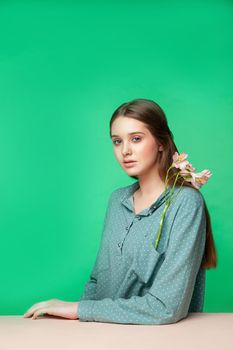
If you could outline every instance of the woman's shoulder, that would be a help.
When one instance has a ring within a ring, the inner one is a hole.
[[[204,198],[202,194],[199,190],[192,187],[186,186],[182,186],[180,189],[179,185],[176,189],[177,192],[179,192],[178,196],[179,198],[178,202],[180,203],[178,204],[188,205],[189,203],[193,206],[203,206],[204,204]]]
[[[180,188],[179,184],[177,187],[176,185],[174,192],[174,196],[177,192],[177,200],[175,201],[177,206],[183,206],[187,205],[188,206],[190,205],[194,207],[195,206],[204,206],[204,198],[202,194],[199,190],[189,186],[181,186]],[[138,181],[126,186],[124,186],[118,187],[113,190],[110,195],[110,199],[111,201],[115,201],[120,200],[126,197],[138,188]]]

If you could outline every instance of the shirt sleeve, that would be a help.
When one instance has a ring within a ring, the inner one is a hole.
[[[196,277],[202,261],[205,246],[206,228],[206,220],[204,206],[204,201],[200,192],[192,188],[191,191],[180,191],[181,196],[170,233],[170,238],[166,252],[166,256],[148,292],[143,296],[133,296],[127,299],[121,298],[116,299],[106,298],[99,300],[84,300],[79,303],[78,312],[78,317],[80,321],[92,321],[133,324],[165,324],[174,323],[187,316],[189,307],[194,289]]]
[[[80,302],[82,300],[95,300],[96,298],[96,289],[98,274],[98,268],[100,261],[101,255],[103,254],[104,248],[105,233],[106,233],[108,218],[110,210],[113,193],[112,193],[109,198],[108,200],[107,207],[105,214],[100,243],[94,265],[90,274],[89,279],[85,285],[84,287],[84,291],[80,298]]]

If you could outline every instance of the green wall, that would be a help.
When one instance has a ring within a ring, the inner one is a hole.
[[[109,195],[114,189],[134,182],[123,171],[114,157],[112,144],[109,137],[109,120],[114,110],[122,103],[135,98],[148,98],[158,102],[165,111],[179,151],[188,153],[190,161],[197,170],[209,169],[214,174],[202,189],[210,212],[219,261],[218,267],[207,272],[205,312],[233,312],[233,291],[232,276],[233,260],[232,247],[233,243],[232,206],[232,170],[233,54],[233,1],[67,1],[0,1],[0,158],[1,162],[0,183],[0,230],[1,234],[0,255],[1,272],[0,315],[22,315],[33,303],[53,298],[69,301],[78,301],[93,265],[100,241],[104,215]]]

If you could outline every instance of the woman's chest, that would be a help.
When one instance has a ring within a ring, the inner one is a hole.
[[[157,237],[163,209],[163,205],[152,211],[145,210],[140,214],[136,214],[126,209],[121,212],[116,211],[111,219],[111,223],[109,226],[108,235],[109,261],[112,266],[121,261],[129,266],[132,262],[140,254],[141,259],[143,259],[143,255],[147,255],[148,250],[152,250],[152,255],[154,251],[162,254],[166,249],[167,244],[172,225],[172,213],[167,212],[159,242],[157,247],[155,249],[155,242]]]
[[[130,282],[132,278],[146,285],[150,285],[150,284],[162,263],[165,257],[165,253],[166,241],[168,237],[168,231],[166,226],[157,248],[155,248],[154,244],[156,240],[160,217],[159,212],[156,216],[155,213],[152,215],[145,216],[133,215],[125,216],[121,217],[117,224],[112,226],[108,236],[108,254],[106,266],[107,266],[107,273],[110,279],[113,279],[112,284],[117,286],[126,283]],[[103,277],[106,272],[106,270],[104,270]]]

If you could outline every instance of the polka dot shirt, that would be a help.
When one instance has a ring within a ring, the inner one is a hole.
[[[175,187],[172,197],[172,201],[166,213],[162,231],[158,246],[154,245],[165,201],[171,190],[170,186],[147,208],[135,215],[133,203],[133,194],[139,187],[138,181],[130,185],[116,189],[111,193],[107,207],[99,250],[89,279],[85,285],[77,310],[77,315],[80,321],[92,321],[131,324],[165,324],[174,323],[186,317],[189,312],[202,312],[204,300],[205,280],[205,270],[201,268],[201,264],[204,252],[206,236],[206,220],[204,208],[204,201],[200,191],[189,187]]]

